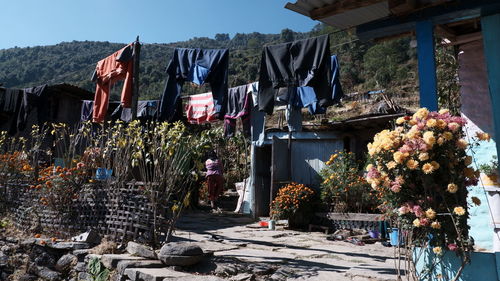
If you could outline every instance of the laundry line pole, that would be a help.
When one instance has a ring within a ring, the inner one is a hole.
[[[133,71],[133,84],[132,105],[132,109],[131,107],[132,115],[132,120],[136,120],[137,118],[137,111],[139,96],[139,81],[140,59],[140,52],[141,46],[139,40],[139,36],[137,36],[135,41],[134,44],[134,54],[133,58],[134,62]]]

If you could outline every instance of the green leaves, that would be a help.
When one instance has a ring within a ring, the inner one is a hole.
[[[99,258],[95,257],[93,257],[89,262],[88,267],[87,265],[87,270],[93,281],[104,281],[108,280],[109,274],[110,273],[108,269],[103,266]]]

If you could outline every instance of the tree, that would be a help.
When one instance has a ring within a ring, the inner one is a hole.
[[[282,43],[294,41],[294,32],[290,29],[286,28],[281,31],[280,39]]]
[[[217,33],[215,36],[215,40],[218,41],[229,41],[230,39],[229,34],[225,33]]]

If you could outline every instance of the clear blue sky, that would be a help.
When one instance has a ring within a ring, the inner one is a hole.
[[[236,33],[258,32],[263,33],[278,33],[286,27],[296,31],[309,31],[317,22],[284,8],[288,0],[2,0],[0,22],[1,29],[0,49],[6,48],[57,44],[63,41],[83,40],[127,43],[133,41],[138,34],[143,43],[165,43],[185,40],[194,37],[208,37],[213,38],[216,33],[229,33],[231,37]]]

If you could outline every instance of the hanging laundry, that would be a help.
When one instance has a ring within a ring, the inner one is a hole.
[[[180,120],[182,116],[182,102],[180,98],[183,84],[187,81],[201,85],[205,83],[210,83],[213,98],[215,113],[217,113],[217,118],[222,119],[224,115],[224,106],[227,95],[228,87],[228,71],[229,53],[227,49],[198,49],[176,48],[173,56],[167,68],[167,72],[168,76],[164,92],[161,98],[159,114],[159,120],[173,121]]]
[[[236,122],[238,118],[241,118],[243,130],[243,134],[248,137],[251,133],[251,123],[250,116],[252,100],[252,84],[248,84],[228,89],[228,95],[226,107],[226,113],[224,117],[224,135],[227,137],[232,137],[235,135],[236,127]]]
[[[313,87],[320,106],[326,107],[333,103],[331,96],[331,66],[329,44],[329,35],[324,35],[319,37],[264,47],[262,54],[260,71],[259,86],[260,87],[258,96],[259,110],[272,114],[277,90],[282,87],[299,87],[308,86]]]
[[[40,126],[49,121],[50,121],[50,106],[48,98],[49,94],[48,85],[42,85],[37,87],[27,88],[23,89],[22,97],[17,119],[17,130],[21,131],[25,129],[28,117],[32,110],[35,109],[37,110],[37,121]]]
[[[137,120],[151,120],[155,119],[159,102],[158,100],[144,100],[142,101],[138,101],[137,108]],[[132,108],[124,108],[120,104],[113,112],[111,115],[111,120],[117,120],[119,119],[125,122],[129,122],[133,120],[132,113]]]
[[[257,96],[259,89],[259,82],[255,82],[251,83],[247,91],[251,92],[253,103],[251,107],[251,140],[253,145],[260,147],[264,146],[265,134],[265,117],[266,113],[258,110],[258,101]]]
[[[110,89],[112,85],[121,80],[125,80],[121,95],[121,103],[124,108],[130,108],[132,103],[133,81],[133,69],[134,43],[132,43],[116,52],[104,59],[98,62],[92,80],[97,82],[95,96],[94,100],[93,119],[94,122],[99,123],[103,122],[108,108]]]
[[[218,120],[216,115],[213,96],[211,92],[207,93],[188,96],[187,100],[186,113],[188,121],[193,124],[202,124],[208,122],[213,122]]]
[[[297,108],[303,108],[307,107],[311,114],[322,114],[326,113],[326,107],[320,106],[318,101],[317,96],[313,87],[305,86],[304,87],[290,88],[280,88],[277,93],[277,100],[285,103]],[[332,76],[331,80],[332,90],[331,95],[331,99],[334,104],[339,102],[344,95],[340,82],[339,75],[339,67],[338,60],[336,55],[331,55],[331,70]]]
[[[92,117],[94,101],[90,100],[84,100],[82,101],[81,116],[81,121],[90,121]]]
[[[0,89],[0,111],[7,113],[14,113],[16,110],[17,105],[21,102],[22,94],[22,90],[17,89],[1,88]]]

